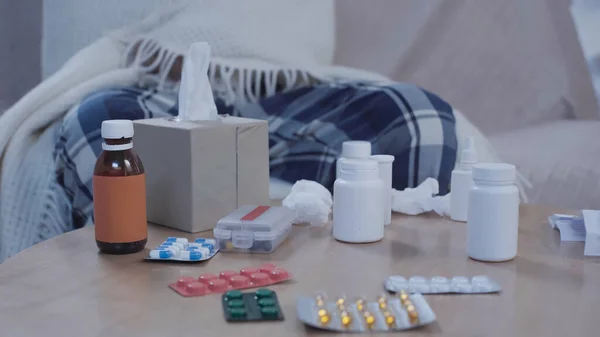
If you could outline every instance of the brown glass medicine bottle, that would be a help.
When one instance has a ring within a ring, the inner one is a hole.
[[[101,128],[101,134],[104,141],[102,145],[103,150],[98,158],[94,169],[93,180],[93,192],[95,235],[97,246],[101,252],[109,254],[128,254],[142,251],[147,241],[147,227],[145,173],[141,160],[133,148],[132,138],[134,134],[133,123],[129,120],[109,120],[103,122]]]

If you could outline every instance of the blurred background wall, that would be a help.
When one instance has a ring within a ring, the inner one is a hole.
[[[42,22],[42,0],[0,0],[0,111],[2,111],[39,82],[41,78],[41,66],[40,62]]]
[[[42,74],[41,53],[45,51],[72,53],[68,48],[60,49],[54,49],[42,46],[42,33],[44,24],[50,24],[42,19],[61,20],[67,25],[75,24],[77,20],[76,12],[81,9],[76,0],[62,0],[73,2],[73,12],[52,13],[52,8],[47,8],[44,16],[43,3],[51,4],[53,0],[0,0],[0,113],[4,110],[49,74]],[[600,0],[573,0],[572,14],[576,23],[582,47],[590,68],[597,95],[600,100],[600,38],[596,32],[600,32]],[[123,12],[128,10],[128,1],[114,0],[97,0],[119,2]],[[55,70],[59,65],[46,64],[43,68],[46,72]],[[118,17],[106,19],[118,23]],[[151,3],[156,3],[162,0],[146,0]],[[77,32],[73,31],[73,40],[76,40]],[[154,7],[149,4],[148,8]]]

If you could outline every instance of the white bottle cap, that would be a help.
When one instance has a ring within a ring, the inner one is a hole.
[[[342,145],[342,157],[347,158],[368,158],[371,154],[371,143],[366,141],[345,141]]]
[[[111,139],[132,138],[134,135],[134,129],[133,124],[131,120],[108,120],[102,122],[101,127],[101,137],[104,139]]]
[[[469,164],[473,164],[477,163],[477,155],[474,144],[474,138],[471,136],[465,138],[464,148],[463,149],[461,155],[460,162],[463,163]]]
[[[483,163],[481,164],[477,164],[473,166],[473,173],[472,171],[473,180],[480,181],[492,182],[501,183],[509,183],[514,181],[516,177],[516,169],[514,165],[503,163]]]
[[[373,155],[369,158],[383,164],[389,164],[394,162],[395,158],[394,156],[390,155],[384,155],[382,154],[378,155]]]
[[[378,163],[373,160],[347,159],[341,162],[341,170],[345,171],[352,170],[358,171],[359,170],[378,170]]]

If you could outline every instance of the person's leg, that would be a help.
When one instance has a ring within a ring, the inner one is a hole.
[[[315,180],[331,190],[335,177],[335,162],[341,151],[342,142],[349,140],[365,140],[372,143],[373,154],[389,154],[395,156],[393,172],[393,188],[400,189],[416,186],[428,177],[436,178],[440,183],[440,194],[448,193],[451,172],[455,163],[457,144],[454,116],[450,105],[438,97],[413,85],[399,83],[386,86],[355,84],[322,85],[297,89],[265,99],[257,104],[251,104],[236,108],[236,114],[245,117],[265,119],[269,121],[270,158],[271,176],[292,182],[302,179]]]
[[[112,119],[136,119],[171,116],[177,114],[177,94],[171,93],[159,92],[153,89],[147,90],[134,87],[127,87],[100,91],[86,97],[79,105],[72,108],[66,116],[59,131],[59,138],[54,151],[56,170],[56,179],[65,191],[72,204],[72,228],[80,228],[89,221],[92,210],[92,197],[91,182],[96,159],[101,151],[102,138],[100,132],[102,121]]]

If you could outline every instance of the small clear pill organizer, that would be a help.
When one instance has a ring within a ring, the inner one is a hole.
[[[271,253],[285,240],[291,231],[292,225],[295,218],[295,212],[285,207],[279,206],[242,206],[220,220],[213,232],[216,239],[218,248],[223,251],[247,252],[252,253]]]
[[[420,276],[414,276],[407,279],[401,276],[391,276],[384,282],[385,289],[389,292],[395,293],[401,291],[405,291],[409,293],[434,294],[454,293],[457,294],[479,294],[501,292],[501,286],[495,281],[486,276],[475,276],[470,279],[463,276],[459,276],[448,278],[440,276],[436,276],[430,279]]]
[[[189,242],[187,238],[173,237],[168,237],[163,243],[151,250],[146,258],[148,260],[176,261],[193,262],[205,261],[213,257],[218,251],[216,240],[208,238],[198,238],[193,241],[195,242]]]

